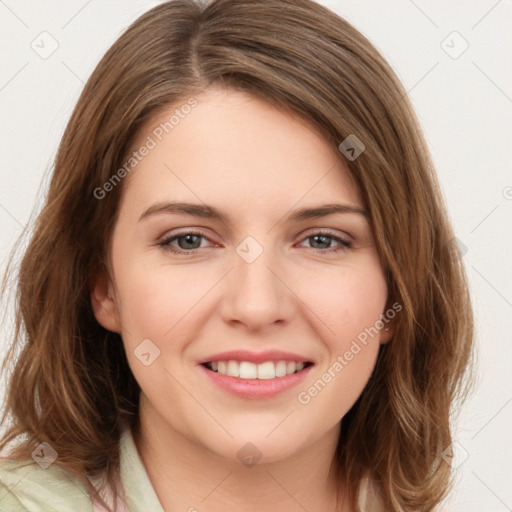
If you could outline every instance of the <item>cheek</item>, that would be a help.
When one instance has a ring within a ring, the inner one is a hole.
[[[380,318],[386,303],[386,287],[384,281],[364,279],[364,283],[359,279],[340,288],[337,293],[330,294],[330,300],[324,300],[321,304],[325,311],[326,322],[333,331],[322,339],[329,356],[323,360],[316,376],[307,386],[299,390],[297,400],[309,418],[319,418],[318,425],[335,425],[352,407],[363,391],[373,371],[380,348],[379,331],[375,325]]]
[[[316,275],[314,279],[304,276],[300,292],[300,296],[315,315],[319,325],[323,324],[331,348],[337,351],[341,350],[361,333],[375,325],[384,311],[387,298],[387,286],[382,272],[377,263],[354,269],[338,269],[321,276]]]
[[[384,311],[387,298],[387,288],[383,274],[378,264],[366,266],[364,270],[357,271],[353,269],[349,272],[339,272],[330,276],[329,282],[322,286],[315,288],[316,292],[309,295],[309,300],[317,306],[315,313],[333,330],[323,340],[329,353],[328,360],[323,361],[317,379],[308,387],[302,389],[298,397],[298,401],[310,417],[329,418],[327,423],[335,424],[346,414],[360,396],[372,373],[380,347],[377,323]]]
[[[120,306],[120,313],[122,324],[132,340],[140,338],[153,337],[161,339],[198,303],[208,290],[209,279],[203,280],[198,278],[197,273],[187,272],[184,267],[152,266],[147,268],[143,265],[119,266],[119,276],[123,275],[118,287],[122,302]]]
[[[119,310],[123,329],[122,336],[131,370],[142,389],[151,397],[150,401],[156,403],[165,395],[169,399],[170,395],[175,399],[180,396],[180,391],[165,369],[172,366],[171,361],[179,361],[185,344],[179,340],[186,340],[191,336],[194,326],[189,320],[193,318],[194,308],[208,289],[205,283],[189,272],[184,271],[184,267],[171,268],[164,265],[145,265],[141,262],[127,263],[118,266],[118,294],[122,298]]]
[[[377,358],[379,346],[378,344],[364,346],[357,342],[347,350],[339,354],[330,362],[310,385],[310,386],[300,390],[297,399],[304,414],[318,425],[319,430],[328,426],[334,426],[346,415],[361,395],[371,375]]]

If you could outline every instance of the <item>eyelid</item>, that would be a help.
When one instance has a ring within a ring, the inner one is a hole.
[[[159,241],[164,241],[171,238],[182,236],[189,234],[193,234],[202,236],[206,238],[210,239],[210,235],[208,234],[200,228],[190,227],[184,227],[182,228],[178,228],[175,230],[166,231],[160,238],[159,236]]]
[[[193,235],[201,237],[207,240],[214,245],[220,245],[212,240],[212,237],[199,229],[193,228],[183,228],[182,230],[178,231],[167,232],[156,241],[157,245],[161,245],[167,242],[173,241],[183,236],[189,235]],[[194,249],[184,252],[190,253],[198,249]],[[165,245],[170,245],[169,243]]]
[[[354,237],[349,233],[345,231],[336,230],[331,228],[310,228],[299,235],[303,238],[317,234],[321,234],[328,235],[333,237],[342,238],[347,238],[346,242],[347,241],[351,241],[350,242],[354,241]]]
[[[353,237],[345,233],[346,236],[328,228],[314,228],[300,235],[300,243],[301,243],[315,236],[325,236],[334,240],[339,244],[338,246],[322,249],[311,248],[312,250],[322,254],[334,253],[335,254],[341,251],[353,248]]]

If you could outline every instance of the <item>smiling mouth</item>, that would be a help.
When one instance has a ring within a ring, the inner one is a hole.
[[[269,361],[258,364],[247,361],[240,361],[230,360],[228,361],[219,361],[202,363],[204,367],[211,371],[219,374],[242,379],[254,379],[265,380],[284,377],[292,374],[299,373],[314,363],[309,362],[279,361]]]

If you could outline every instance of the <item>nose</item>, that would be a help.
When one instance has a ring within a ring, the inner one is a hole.
[[[286,285],[287,277],[280,271],[282,267],[271,250],[265,249],[256,260],[249,263],[237,254],[234,254],[234,267],[226,277],[221,310],[224,321],[232,325],[242,324],[250,331],[264,331],[278,324],[285,324],[291,319],[295,311],[294,296],[290,288]]]

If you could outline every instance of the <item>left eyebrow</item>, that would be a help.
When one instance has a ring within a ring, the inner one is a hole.
[[[325,205],[321,205],[317,207],[298,209],[291,213],[286,219],[287,222],[299,222],[305,220],[323,217],[329,215],[339,213],[347,214],[346,213],[358,214],[368,218],[367,211],[360,207],[346,204],[327,204]]]
[[[161,213],[172,213],[185,214],[197,217],[213,219],[218,220],[226,224],[230,224],[230,216],[224,211],[205,204],[177,202],[157,202],[144,211],[139,218],[139,222],[152,216]],[[314,207],[302,208],[294,211],[286,217],[286,222],[290,223],[303,221],[310,219],[319,218],[333,214],[339,213],[346,214],[359,214],[366,218],[368,214],[363,208],[347,204],[326,204]]]

